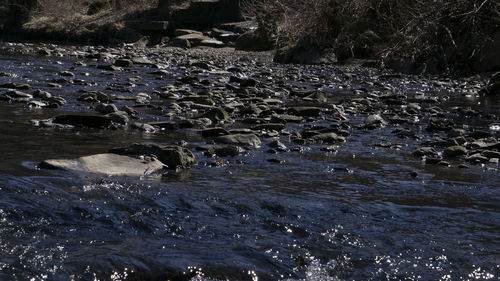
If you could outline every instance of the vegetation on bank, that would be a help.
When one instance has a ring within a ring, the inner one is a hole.
[[[55,0],[0,0],[0,10],[2,6],[11,19],[6,20],[3,24],[6,37],[16,37],[20,31],[26,37],[41,39],[45,36],[47,40],[55,39],[58,40],[81,41],[91,41],[106,42],[106,37],[114,36],[123,31],[125,28],[123,21],[128,15],[145,11],[149,9],[156,8],[158,4],[158,0],[69,0],[65,1]]]
[[[403,63],[409,62],[423,64],[432,71],[444,71],[448,68],[464,70],[472,66],[478,70],[493,70],[494,65],[488,60],[500,50],[500,0],[310,0],[306,1],[288,0],[244,0],[243,7],[247,16],[256,20],[268,36],[274,40],[277,47],[293,44],[313,44],[326,48],[334,48],[338,58],[359,57],[376,57],[387,63],[394,64],[398,63],[397,58],[404,58]],[[496,57],[496,65],[500,66],[500,59]]]
[[[332,49],[340,60],[352,57],[361,58],[377,58],[382,65],[401,70],[419,73],[433,73],[451,70],[469,72],[491,71],[500,69],[500,58],[497,54],[500,49],[500,0],[233,0],[240,2],[243,13],[246,17],[259,23],[258,37],[276,48],[287,46],[313,46],[320,49]],[[92,37],[91,42],[107,42],[110,36],[129,39],[138,37],[131,36],[132,31],[126,28],[123,21],[129,16],[160,6],[181,6],[191,0],[0,0],[0,17],[3,10],[6,17],[0,21],[0,31],[17,27],[28,33],[45,35],[52,34],[61,34],[74,41]],[[247,42],[256,44],[257,40],[252,39]]]

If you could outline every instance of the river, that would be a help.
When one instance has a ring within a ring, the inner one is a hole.
[[[24,104],[0,102],[0,280],[444,280],[498,280],[500,273],[500,183],[497,164],[470,165],[469,169],[425,164],[410,154],[419,143],[395,137],[391,125],[370,131],[354,128],[347,141],[335,146],[335,152],[322,150],[321,144],[298,145],[281,135],[281,139],[289,148],[300,147],[287,153],[269,154],[265,145],[243,155],[221,159],[223,165],[211,166],[211,160],[193,148],[205,142],[192,130],[166,131],[147,133],[134,130],[64,129],[34,127],[29,120],[48,118],[60,113],[92,110],[85,104],[75,100],[80,89],[102,89],[117,84],[132,88],[133,93],[149,93],[166,82],[146,73],[143,66],[134,66],[133,71],[109,76],[89,64],[73,70],[75,58],[58,58],[5,54],[0,57],[0,71],[11,75],[0,77],[0,84],[8,82],[23,83],[56,93],[68,101],[67,105],[57,109],[28,107]],[[37,164],[47,158],[70,158],[105,152],[110,148],[138,142],[175,143],[186,140],[198,159],[198,165],[182,173],[160,177],[115,177],[38,169]],[[70,69],[86,83],[66,83],[59,89],[46,86],[57,78],[57,72]],[[498,117],[498,102],[476,99],[472,103]],[[170,118],[151,109],[140,111],[142,119],[158,121]],[[454,106],[472,102],[461,96],[449,101]],[[138,74],[142,78],[139,83],[126,84],[127,79]],[[400,145],[391,147],[375,146],[382,141]],[[482,122],[471,119],[469,126],[484,126]],[[332,80],[332,84],[344,85],[350,82]],[[163,107],[163,102],[153,99],[152,104]]]

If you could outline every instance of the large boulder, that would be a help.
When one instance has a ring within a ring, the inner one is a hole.
[[[110,175],[113,176],[141,176],[154,174],[160,172],[164,167],[163,163],[153,157],[145,157],[137,158],[109,153],[105,153],[82,157],[74,159],[53,159],[45,160],[38,165],[39,168],[48,169],[57,169],[81,172],[85,172]]]
[[[108,152],[123,155],[155,155],[157,159],[166,165],[168,169],[172,170],[189,168],[196,163],[195,157],[189,149],[183,147],[170,145],[148,144],[140,144],[136,143],[128,147],[118,148],[112,149]]]

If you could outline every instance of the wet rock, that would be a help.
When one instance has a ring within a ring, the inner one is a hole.
[[[59,72],[60,77],[61,76],[68,77],[74,77],[75,75],[75,74],[69,71],[63,71]]]
[[[105,153],[82,157],[74,159],[51,159],[41,162],[37,167],[44,169],[56,169],[73,171],[78,172],[86,172],[116,176],[143,176],[153,174],[161,171],[164,167],[163,163],[152,157],[143,157],[137,158],[109,153]]]
[[[93,91],[89,92],[86,92],[81,94],[77,99],[78,101],[89,102],[107,102],[111,101],[111,98],[106,94],[102,92],[98,91]]]
[[[41,101],[34,100],[27,102],[28,107],[36,108],[40,108],[48,106],[47,105],[47,104]]]
[[[52,97],[52,96],[49,92],[43,91],[38,89],[33,92],[33,97],[36,98],[40,98],[46,100]]]
[[[489,159],[481,154],[479,153],[477,153],[470,156],[466,159],[467,161],[474,164],[485,163],[489,161]]]
[[[123,106],[121,109],[121,111],[123,111],[127,113],[130,117],[134,118],[138,118],[138,112],[132,108],[128,106]]]
[[[266,162],[272,163],[279,164],[283,164],[287,161],[281,159],[271,158],[266,160],[268,161]]]
[[[444,131],[448,131],[452,129],[455,126],[453,122],[446,120],[439,119],[435,118],[431,118],[426,129],[428,131],[433,132]]]
[[[484,150],[480,153],[483,155],[488,158],[492,159],[493,158],[500,158],[500,152],[488,150]]]
[[[367,116],[365,120],[364,121],[365,127],[372,129],[375,128],[386,125],[387,123],[380,114],[374,114]]]
[[[5,96],[9,97],[13,99],[29,99],[33,97],[31,94],[26,93],[16,90],[11,90],[6,92],[5,91],[4,96]]]
[[[345,142],[345,138],[341,136],[339,136],[335,133],[331,132],[329,133],[323,133],[315,135],[309,138],[311,140],[316,142],[320,142],[324,144],[332,144],[341,142]]]
[[[108,64],[101,64],[97,66],[97,69],[109,71],[119,71],[123,69],[119,67],[114,65]]]
[[[221,136],[216,138],[215,141],[216,143],[220,143],[238,145],[242,145],[256,147],[260,147],[261,145],[261,140],[254,134],[231,134],[229,135]]]
[[[112,149],[108,152],[123,155],[155,155],[162,163],[166,165],[168,169],[174,170],[181,169],[186,169],[197,163],[193,154],[189,149],[179,146],[164,145],[152,144],[140,144],[136,143],[128,147]]]
[[[307,117],[315,117],[319,116],[320,112],[321,112],[321,108],[315,107],[291,107],[290,109],[289,107],[288,113],[296,116]]]
[[[145,123],[138,122],[134,122],[130,125],[132,129],[136,129],[146,133],[154,133],[157,131],[155,127],[149,124]]]
[[[240,155],[245,153],[246,152],[242,147],[234,145],[204,145],[202,146],[198,146],[196,149],[200,151],[204,151],[204,155],[211,157],[215,156],[222,157],[232,157]]]
[[[457,146],[451,146],[446,148],[444,152],[444,156],[449,157],[454,157],[463,155],[467,155],[467,150],[465,147],[456,145]]]
[[[442,162],[442,159],[438,157],[428,157],[425,159],[425,163],[428,164],[432,164],[437,165]]]
[[[320,91],[314,91],[313,93],[309,94],[304,97],[303,98],[304,101],[312,101],[321,102],[325,102],[327,101],[327,97],[325,93]]]
[[[480,139],[487,138],[491,137],[491,133],[487,131],[477,130],[476,130],[472,132],[467,136],[474,139]]]
[[[254,130],[264,130],[273,131],[271,130],[280,131],[284,129],[285,129],[285,125],[282,123],[267,123],[265,124],[261,124],[253,126],[252,127],[251,129]]]
[[[128,59],[116,59],[113,65],[120,67],[128,68],[133,66],[133,61]]]
[[[215,108],[211,110],[202,115],[201,117],[210,119],[211,120],[214,122],[216,122],[225,121],[230,119],[230,117],[227,111],[223,108]]]
[[[439,155],[437,151],[432,147],[419,147],[421,148],[417,148],[413,153],[414,156],[419,157],[436,157]]]
[[[211,128],[205,129],[201,131],[201,135],[205,137],[216,137],[226,135],[230,134],[229,133],[226,129],[218,127],[216,128]]]
[[[1,88],[5,88],[21,90],[27,90],[31,88],[32,87],[28,84],[17,84],[12,82],[8,82],[1,85],[0,86]]]
[[[49,104],[48,107],[55,108],[63,106],[67,103],[65,99],[61,97],[57,96],[53,96],[51,97],[46,99],[46,100]]]
[[[269,142],[269,147],[270,147],[276,150],[276,151],[280,151],[283,152],[288,150],[287,146],[280,141],[279,140],[275,140],[270,143]]]
[[[123,125],[129,122],[129,120],[128,113],[123,111],[117,111],[104,115],[107,117],[111,119],[112,121]]]
[[[98,112],[104,114],[112,113],[113,112],[117,112],[118,110],[118,108],[113,104],[103,104],[101,103],[97,105],[95,109]]]
[[[112,120],[110,117],[97,115],[84,115],[70,114],[68,115],[63,115],[57,116],[53,118],[53,123],[61,124],[70,125],[78,127],[101,128],[109,128],[112,124]]]

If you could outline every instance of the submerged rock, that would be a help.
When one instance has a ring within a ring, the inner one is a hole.
[[[79,172],[86,172],[116,176],[141,176],[153,174],[161,171],[164,167],[163,163],[152,157],[143,157],[137,158],[126,156],[109,153],[105,153],[81,157],[74,159],[53,159],[45,160],[38,165],[39,168],[46,169],[57,169],[74,171]]]

